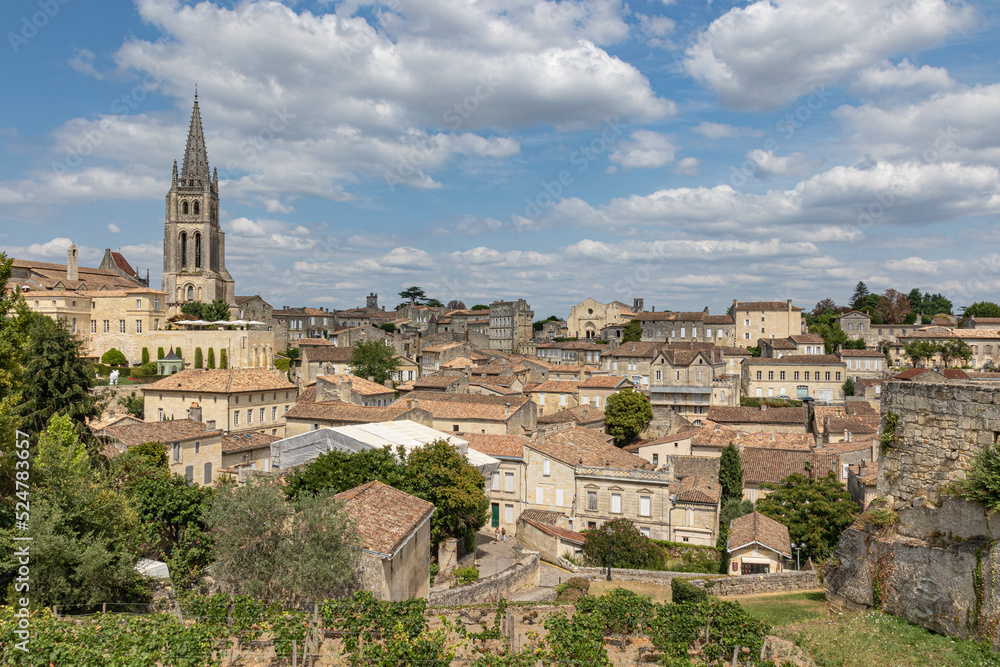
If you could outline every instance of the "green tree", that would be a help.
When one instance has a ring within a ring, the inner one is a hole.
[[[220,351],[220,355],[219,368],[222,369],[228,369],[227,352],[226,348],[222,348]]]
[[[726,447],[722,449],[720,461],[719,481],[722,491],[722,502],[743,497],[743,472],[738,450],[731,441]]]
[[[200,346],[196,347],[195,352],[194,367],[197,369],[201,369],[203,365],[203,356],[202,349]]]
[[[985,301],[980,302],[975,302],[965,308],[962,314],[964,318],[972,317],[983,318],[1000,318],[1000,306],[993,302]]]
[[[93,382],[88,366],[81,360],[81,342],[69,331],[64,320],[57,322],[43,315],[34,314],[31,318],[28,331],[27,359],[22,377],[22,395],[21,412],[23,426],[33,433],[40,433],[55,414],[67,414],[82,432],[86,432],[87,421],[98,418],[101,411],[98,402],[89,392]]]
[[[959,360],[965,363],[973,356],[972,348],[962,340],[956,338],[952,338],[939,345],[941,355],[944,366],[949,367],[952,360]]]
[[[600,528],[583,531],[587,538],[584,544],[584,557],[588,565],[596,567],[604,567],[608,564],[609,543],[610,539],[610,563],[612,568],[660,570],[665,566],[666,559],[662,548],[643,535],[629,519],[619,518],[607,522]],[[609,539],[606,532],[609,527],[612,533]]]
[[[214,348],[210,347],[208,351],[207,360],[207,369],[216,369],[216,361],[215,357]]]
[[[437,440],[429,444],[411,451],[406,459],[405,467],[412,494],[434,504],[436,510],[431,520],[431,539],[434,544],[448,537],[466,538],[486,524],[489,502],[484,491],[483,475],[445,440]]]
[[[476,304],[470,309],[474,311],[485,310],[489,310],[490,306],[483,304]]]
[[[391,322],[386,322],[379,325],[379,328],[386,332],[391,333],[396,332],[397,328],[395,324]]]
[[[754,503],[741,497],[732,497],[723,501],[721,505],[719,523],[719,533],[716,546],[721,550],[720,569],[720,574],[727,574],[730,560],[727,548],[732,521],[736,518],[754,512]]]
[[[859,513],[859,508],[846,489],[837,479],[834,472],[830,472],[826,476],[815,479],[796,472],[777,484],[764,484],[762,487],[773,491],[756,502],[756,510],[788,527],[791,541],[807,544],[803,557],[823,558],[833,551],[843,531],[852,523]]]
[[[886,289],[884,294],[878,298],[875,308],[878,316],[882,323],[891,324],[901,324],[911,311],[911,306],[909,301],[906,296],[894,289]]]
[[[150,362],[150,358],[149,351],[147,347],[143,347],[141,353],[141,364],[146,364]]]
[[[865,303],[870,294],[869,290],[863,281],[858,281],[851,298],[851,309],[860,310],[865,306]]]
[[[820,335],[824,340],[825,350],[829,355],[836,351],[838,345],[845,345],[848,340],[846,333],[842,330],[839,324],[836,320],[837,315],[832,311],[825,311],[819,315],[811,318],[808,324],[809,329],[812,333]]]
[[[623,331],[622,342],[639,342],[642,338],[642,327],[640,322],[636,319],[632,319],[629,323],[625,325]]]
[[[605,412],[605,423],[609,434],[615,437],[615,445],[622,447],[634,440],[648,424],[652,418],[652,410],[648,399],[642,394],[631,389],[625,389],[609,396],[606,403]]]
[[[181,347],[177,346],[175,350],[175,355],[180,358],[183,359],[183,355]]]
[[[211,322],[221,320],[230,321],[230,309],[228,304],[222,299],[217,299],[208,304],[196,301],[188,302],[182,305],[181,312],[194,318]]]
[[[353,526],[341,504],[334,499],[332,491],[302,496],[294,507],[285,500],[279,484],[269,477],[253,476],[243,487],[224,483],[215,494],[207,514],[207,523],[214,538],[214,559],[213,576],[225,592],[262,598],[295,601],[342,597],[352,580],[359,552],[350,545],[358,543]]]
[[[921,360],[933,358],[942,348],[940,344],[924,340],[916,340],[904,345],[904,354],[910,358],[913,367],[919,367]]]
[[[758,346],[747,346],[747,350],[751,355],[753,357],[761,357],[761,352],[759,344]]]
[[[111,348],[103,354],[101,358],[101,363],[111,366],[128,366],[128,361],[124,354],[116,348]]]
[[[27,361],[28,349],[29,326],[33,316],[18,290],[8,291],[7,284],[12,273],[12,259],[8,259],[4,253],[0,252],[0,443],[11,443],[14,439],[14,431],[20,423],[20,408],[24,365]],[[0,475],[0,479],[7,479],[12,487],[0,486],[0,490],[11,493],[0,493],[0,498],[13,498],[13,469],[9,476]],[[1,526],[12,517],[12,513],[8,511],[0,521]]]
[[[444,304],[439,300],[435,298],[430,298],[425,300],[425,305],[436,308],[445,308]]]
[[[79,439],[76,427],[69,415],[61,414],[54,417],[39,438],[31,468],[31,513],[27,531],[8,529],[0,532],[0,582],[5,588],[17,571],[18,562],[13,550],[13,536],[31,537],[31,601],[39,606],[85,604],[106,601],[130,601],[146,598],[147,591],[141,577],[134,569],[138,517],[123,495],[104,484],[90,464],[86,449]]]
[[[955,483],[952,492],[956,495],[970,501],[979,502],[984,505],[988,513],[993,514],[1000,510],[1000,452],[996,445],[987,445],[974,455],[966,478]]]
[[[848,377],[842,386],[845,397],[854,396],[855,394],[855,384],[853,378]]]
[[[362,341],[353,346],[350,364],[354,375],[365,378],[373,377],[375,382],[381,384],[392,378],[399,368],[400,362],[393,347],[379,341]]]
[[[425,299],[426,295],[423,289],[417,286],[411,286],[398,293],[401,298],[410,300],[410,305],[415,305],[418,300]]]
[[[163,347],[158,347],[157,354],[157,360],[162,360],[165,356],[165,355]]]
[[[351,452],[331,451],[321,455],[314,461],[300,468],[295,469],[288,475],[285,489],[286,497],[295,502],[300,495],[329,490],[340,493],[371,481],[377,480],[403,491],[412,492],[412,487],[407,477],[404,463],[398,455],[387,448]]]
[[[143,397],[132,390],[128,396],[120,396],[118,399],[118,404],[125,408],[128,414],[141,420],[144,418],[144,404]]]

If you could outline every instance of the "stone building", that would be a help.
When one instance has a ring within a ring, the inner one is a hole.
[[[836,355],[796,355],[779,358],[752,357],[743,360],[741,379],[743,395],[751,397],[789,397],[795,399],[811,397],[822,404],[844,401],[843,384],[846,378],[846,364]]]
[[[373,592],[377,600],[400,601],[418,597],[427,598],[429,594],[430,540],[430,520],[436,508],[432,504],[377,481],[372,481],[336,495],[335,500],[342,503],[359,536],[361,553],[358,575],[359,583],[362,588]]]
[[[709,410],[708,420],[718,425],[752,433],[768,432],[775,433],[809,433],[809,412],[806,407],[770,408],[764,405],[759,408],[738,406],[716,406]]]
[[[790,299],[785,302],[745,302],[733,301],[731,315],[735,321],[736,346],[745,348],[755,346],[758,339],[762,338],[766,339],[783,338],[803,333],[802,317],[801,316],[802,308],[793,306]]]
[[[487,486],[487,495],[491,504],[490,527],[503,528],[511,535],[516,534],[516,523],[522,512],[526,496],[524,469],[524,447],[529,441],[525,435],[496,435],[476,433],[459,433],[460,437],[468,441],[469,448],[493,457],[500,461],[499,469],[491,473],[491,478]]]
[[[887,373],[887,361],[885,355],[878,349],[853,350],[843,349],[838,349],[836,355],[846,365],[846,377],[850,377],[855,382],[865,379],[872,379],[884,377]]]
[[[673,344],[678,343],[700,343],[718,346],[735,346],[735,321],[728,315],[710,316],[707,306],[703,311],[693,312],[644,312],[636,315],[643,328],[642,340]]]
[[[783,559],[791,559],[791,550],[789,532],[786,526],[758,512],[753,512],[732,520],[727,547],[730,557],[730,575],[748,575],[778,573],[782,571]]]
[[[606,304],[601,303],[591,298],[587,298],[582,302],[572,307],[566,322],[566,334],[579,340],[596,339],[600,338],[602,330],[609,326],[627,324],[636,314],[632,307],[617,301]]]
[[[320,402],[301,400],[285,413],[286,427],[286,438],[325,428],[394,421],[411,420],[430,427],[433,421],[430,413],[417,407],[384,407],[355,405],[341,401]]]
[[[659,411],[668,410],[680,415],[689,420],[702,418],[713,405],[735,405],[738,400],[739,388],[731,378],[725,376],[725,360],[720,348],[680,349],[667,347],[657,350],[650,364],[650,398],[655,420]]]
[[[521,353],[527,345],[531,342],[533,334],[533,321],[534,313],[523,298],[516,301],[495,301],[490,304],[490,326],[489,331],[490,349],[516,353]]]
[[[217,171],[210,172],[197,94],[196,92],[181,172],[174,161],[171,187],[166,198],[161,289],[166,292],[168,316],[177,315],[185,302],[197,301],[207,303],[220,299],[236,309],[235,283],[225,266],[225,235],[219,224],[219,195]]]
[[[235,319],[264,321],[273,319],[274,308],[259,295],[247,296],[235,296],[235,303],[237,310]]]
[[[337,318],[336,314],[323,309],[307,307],[294,307],[284,306],[280,309],[272,311],[273,318],[287,327],[287,346],[292,347],[298,347],[302,339],[328,339],[337,328]]]
[[[717,543],[719,517],[721,506],[721,486],[716,476],[692,475],[679,480],[673,487],[668,522],[670,533],[669,541],[712,546]]]
[[[336,375],[322,375],[317,377],[316,384],[316,402],[325,402],[338,400],[355,405],[382,407],[387,407],[396,400],[396,392],[389,381],[389,387],[351,374],[338,374]]]
[[[413,391],[393,403],[391,407],[408,409],[417,407],[431,414],[433,428],[450,433],[482,433],[498,435],[517,435],[533,432],[537,427],[537,407],[528,397],[510,396],[496,396],[472,394],[455,394],[439,392]]]
[[[222,439],[223,431],[196,419],[183,417],[169,421],[139,422],[135,420],[121,420],[95,432],[95,436],[115,447],[121,453],[132,447],[148,443],[161,443],[166,447],[168,466],[171,473],[183,476],[190,482],[200,485],[209,486],[215,482],[223,465]]]
[[[650,387],[651,365],[663,345],[662,343],[648,341],[644,342],[637,342],[633,341],[624,343],[616,348],[603,354],[603,370],[612,376],[629,378],[636,388],[645,391]]]

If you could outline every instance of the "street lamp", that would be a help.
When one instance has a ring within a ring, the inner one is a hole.
[[[611,581],[611,544],[612,528],[607,525],[605,530],[607,538],[607,581]]]
[[[796,570],[800,570],[800,551],[807,545],[804,543],[795,544],[797,543],[790,543],[790,547],[796,551],[796,566],[797,564]]]

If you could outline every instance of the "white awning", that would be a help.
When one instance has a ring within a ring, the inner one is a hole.
[[[741,563],[756,564],[774,564],[775,561],[766,558],[745,556],[740,557]]]

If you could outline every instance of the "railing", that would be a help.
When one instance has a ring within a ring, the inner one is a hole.
[[[591,477],[605,479],[632,480],[650,481],[667,484],[671,481],[672,476],[668,470],[658,471],[634,469],[619,469],[603,467],[578,466],[574,469],[577,477]]]

